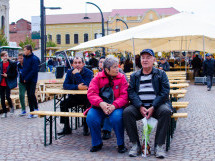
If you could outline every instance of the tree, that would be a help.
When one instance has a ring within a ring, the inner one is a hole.
[[[56,43],[52,41],[48,41],[46,44],[46,47],[56,47],[58,45]]]
[[[20,41],[19,46],[22,47],[23,50],[26,44],[27,46],[28,44],[32,46],[32,49],[34,49],[36,45],[36,41],[35,43],[30,37],[26,36],[26,38],[24,42],[22,41]]]
[[[8,46],[8,43],[6,38],[2,31],[0,33],[0,46]]]

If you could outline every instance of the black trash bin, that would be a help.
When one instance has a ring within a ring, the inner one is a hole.
[[[58,79],[63,78],[65,69],[64,68],[66,67],[62,66],[57,66],[56,68],[56,72],[55,73],[56,79]]]

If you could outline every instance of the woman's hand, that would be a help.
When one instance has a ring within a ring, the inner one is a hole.
[[[108,104],[108,115],[109,115],[116,109],[114,105]]]
[[[109,107],[108,103],[104,102],[101,102],[99,105],[105,114],[108,115],[109,112],[108,105]]]

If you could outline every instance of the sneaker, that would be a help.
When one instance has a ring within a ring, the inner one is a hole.
[[[6,118],[7,117],[7,113],[3,113],[1,117],[2,118]]]
[[[118,153],[124,153],[128,150],[127,149],[124,144],[120,145],[118,147]]]
[[[19,115],[20,116],[25,116],[26,115],[26,111],[22,111]]]
[[[103,145],[103,143],[100,144],[96,146],[92,146],[92,149],[91,147],[90,152],[96,152],[101,150]]]
[[[29,119],[36,118],[37,118],[37,115],[35,115],[29,114],[27,118]]]
[[[14,112],[14,108],[13,106],[10,110],[10,113],[13,114]]]
[[[211,88],[207,88],[208,91],[211,91]]]
[[[164,146],[162,145],[157,145],[155,148],[155,154],[156,158],[161,158],[161,159],[165,158],[166,152],[165,154]]]
[[[39,116],[37,115],[33,115],[34,118],[37,118]],[[34,109],[34,111],[39,111],[39,109]]]
[[[142,146],[138,145],[138,143],[134,143],[130,151],[129,152],[129,156],[131,157],[135,157],[141,154],[141,147]]]

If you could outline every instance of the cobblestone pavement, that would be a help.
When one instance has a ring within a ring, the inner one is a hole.
[[[152,154],[150,157],[144,158],[140,156],[133,158],[128,157],[128,152],[124,154],[119,154],[116,149],[116,140],[113,132],[111,140],[104,141],[104,145],[102,150],[96,153],[89,152],[91,144],[91,140],[90,136],[82,136],[82,128],[78,128],[77,130],[73,130],[73,134],[69,135],[57,140],[53,140],[53,144],[46,147],[43,146],[43,118],[28,119],[25,117],[20,117],[18,116],[20,109],[16,110],[14,115],[10,115],[5,119],[0,119],[0,160],[14,160],[18,161],[29,160],[33,161],[36,160],[59,160],[63,161],[74,160],[101,160],[106,161],[117,160],[121,161],[128,160],[157,160]],[[215,160],[215,109],[215,87],[210,92],[206,91],[206,86],[198,85],[191,85],[187,88],[188,90],[186,96],[179,101],[190,101],[188,108],[179,110],[179,112],[188,112],[188,118],[178,119],[177,126],[171,145],[171,149],[167,153],[165,160],[176,160],[180,161],[197,160]],[[39,104],[40,110],[53,110],[53,100]],[[125,140],[126,146],[130,149],[131,145],[126,134]],[[139,129],[141,129],[141,122],[139,122]],[[151,137],[152,145],[154,136]],[[58,122],[58,131],[60,128]]]

